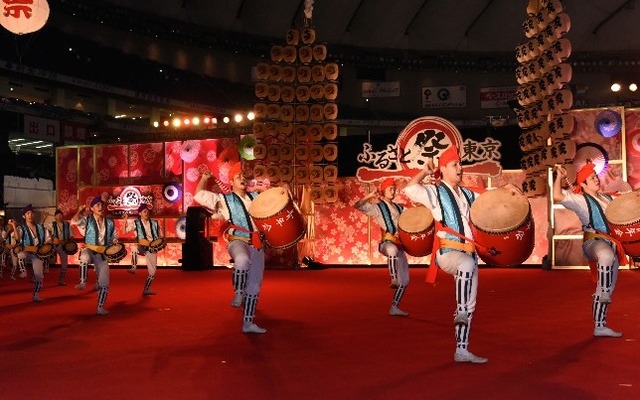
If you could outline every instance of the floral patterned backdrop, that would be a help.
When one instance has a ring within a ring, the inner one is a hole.
[[[57,186],[58,206],[68,219],[74,215],[80,205],[85,204],[95,195],[107,192],[111,196],[116,196],[128,185],[133,185],[143,193],[153,195],[155,215],[161,222],[165,233],[170,242],[159,256],[160,266],[180,265],[181,242],[177,237],[177,225],[187,208],[194,205],[193,194],[202,171],[210,170],[221,183],[228,183],[228,169],[231,162],[238,161],[238,139],[216,139],[123,145],[62,147],[57,150]],[[335,184],[339,197],[336,203],[315,203],[310,237],[305,240],[305,254],[311,254],[316,261],[330,265],[354,265],[385,264],[385,259],[377,250],[381,232],[378,226],[367,217],[353,208],[353,204],[372,189],[370,185],[361,183],[354,177],[340,177]],[[626,139],[622,141],[622,134],[606,137],[598,133],[597,127],[604,109],[574,110],[575,127],[572,137],[577,144],[585,143],[598,145],[606,152],[609,159],[609,168],[601,175],[606,191],[619,191],[640,187],[640,109],[608,108],[622,116],[622,129]],[[548,239],[549,203],[547,195],[529,199],[535,226],[536,244],[525,264],[540,264],[549,252],[550,244]],[[551,264],[561,266],[584,265],[580,240],[564,240],[554,240],[555,258]],[[509,182],[519,185],[526,179],[522,171],[503,171],[502,176],[489,180],[481,175],[465,175],[464,185],[472,187],[497,187]],[[555,235],[576,235],[581,233],[580,225],[573,213],[560,209],[554,209]],[[299,257],[295,247],[283,250],[268,250],[267,264],[271,268],[291,268],[296,265]],[[181,190],[181,199],[175,203],[164,201],[162,189],[166,183],[177,183]],[[215,265],[227,265],[230,259],[223,240],[213,244]],[[209,220],[208,229],[214,236],[219,229],[220,221]],[[410,257],[410,263],[416,265],[430,262],[428,257]],[[400,191],[396,201],[410,205]],[[628,186],[625,182],[623,163],[625,157]]]

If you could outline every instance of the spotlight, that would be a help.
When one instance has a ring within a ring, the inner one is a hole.
[[[211,118],[207,116],[205,116],[203,120],[204,124],[209,124],[211,122]]]
[[[621,89],[621,85],[618,83],[613,83],[611,86],[611,91],[614,92],[619,92]]]
[[[198,126],[200,123],[200,118],[198,117],[193,117],[192,122],[194,126]]]
[[[226,124],[228,124],[230,122],[230,118],[226,116],[223,118],[223,122]]]
[[[238,123],[242,122],[243,118],[244,117],[240,114],[236,114],[234,117],[234,121],[237,123]]]
[[[159,127],[159,123],[158,121],[154,121],[153,124],[154,127],[157,128]]]
[[[191,122],[188,118],[186,118],[183,120],[183,124],[186,126],[189,126]]]
[[[172,125],[176,128],[180,127],[181,123],[180,119],[178,118],[174,118],[172,122]]]
[[[632,92],[634,92],[638,89],[637,84],[633,83],[632,82],[629,86],[629,90]]]
[[[168,127],[170,124],[169,120],[164,120],[162,124],[164,125],[162,126]]]
[[[255,119],[255,115],[254,112],[249,112],[247,115],[247,119],[251,121],[252,121]]]

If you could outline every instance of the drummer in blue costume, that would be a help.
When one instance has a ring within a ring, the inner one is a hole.
[[[47,243],[51,243],[51,238],[49,233],[42,224],[36,224],[34,221],[34,211],[32,205],[30,204],[23,208],[22,213],[24,223],[17,227],[12,233],[15,239],[21,243],[23,250],[18,255],[18,261],[21,270],[26,270],[25,265],[27,261],[31,262],[34,274],[33,279],[34,288],[33,293],[33,301],[38,302],[42,301],[39,294],[43,284],[44,275],[43,271],[44,261],[37,256],[36,251],[25,251],[30,248],[35,249]]]
[[[234,296],[230,306],[235,307],[243,306],[243,317],[242,332],[259,334],[266,333],[266,329],[255,324],[254,319],[263,277],[265,262],[265,255],[260,236],[248,212],[252,201],[257,197],[258,193],[254,192],[247,192],[247,182],[243,175],[241,163],[235,163],[230,168],[228,174],[231,192],[227,194],[213,192],[207,189],[211,174],[208,170],[203,173],[195,192],[194,200],[212,210],[220,212],[230,225],[226,233],[228,241],[227,249],[234,263],[232,280],[234,288]]]
[[[118,239],[114,221],[105,217],[106,207],[100,195],[92,199],[90,205],[91,215],[87,216],[84,215],[84,207],[73,217],[72,222],[76,224],[85,238],[85,247],[81,250],[79,258],[80,284],[76,285],[76,289],[85,289],[87,277],[88,264],[93,263],[95,268],[98,282],[97,314],[102,315],[108,314],[108,312],[104,307],[109,291],[109,266],[108,261],[105,255],[105,250],[110,246],[117,243]]]
[[[54,219],[48,228],[52,237],[55,251],[60,258],[60,262],[61,268],[58,283],[59,286],[65,286],[66,284],[65,280],[68,264],[68,255],[64,250],[64,244],[68,243],[72,238],[73,234],[70,222],[64,220],[63,212],[59,208],[54,212]]]
[[[422,204],[430,209],[436,221],[436,233],[432,255],[432,262],[428,272],[427,282],[434,283],[438,267],[455,278],[456,310],[454,316],[454,330],[456,342],[454,362],[487,363],[487,358],[476,356],[468,350],[471,324],[475,309],[478,289],[478,259],[474,246],[468,239],[473,240],[473,234],[470,228],[470,207],[479,194],[461,186],[463,171],[457,147],[451,146],[439,156],[439,168],[434,171],[432,161],[427,162],[424,169],[417,173],[409,182],[403,191],[414,202]],[[422,184],[423,179],[435,174],[439,184]]]
[[[622,245],[609,236],[609,228],[605,219],[605,211],[608,205],[614,199],[611,195],[602,193],[600,181],[595,171],[595,165],[589,162],[578,171],[575,185],[572,191],[562,189],[563,181],[566,180],[567,172],[563,166],[557,166],[553,190],[553,199],[575,213],[581,222],[584,233],[582,248],[597,281],[596,288],[592,301],[592,311],[594,322],[594,328],[593,335],[597,337],[621,337],[622,333],[613,330],[606,325],[607,313],[616,284],[620,261],[626,258]]]
[[[409,269],[408,262],[397,235],[398,219],[404,208],[401,204],[393,202],[396,194],[395,180],[390,177],[381,182],[379,189],[373,191],[355,203],[354,207],[365,214],[373,218],[383,231],[379,248],[379,252],[386,256],[391,282],[391,287],[395,290],[389,314],[393,316],[407,316],[408,313],[400,309],[399,305],[409,283]],[[375,203],[371,202],[372,199],[378,199]]]
[[[154,240],[163,239],[162,230],[159,223],[156,219],[150,218],[150,210],[148,204],[142,204],[137,208],[138,218],[131,220],[128,219],[128,213],[124,214],[125,227],[124,232],[128,232],[135,231],[138,243],[133,246],[132,253],[132,266],[128,271],[134,274],[137,268],[137,258],[138,254],[145,256],[147,260],[147,275],[143,291],[143,295],[147,296],[157,294],[151,290],[151,285],[155,277],[157,266],[157,250],[149,246]]]

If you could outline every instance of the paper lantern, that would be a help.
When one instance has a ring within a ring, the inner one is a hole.
[[[50,9],[46,0],[25,0],[25,1],[5,3],[2,14],[0,12],[0,25],[13,33],[21,35],[35,32],[41,29],[46,23],[50,13]]]

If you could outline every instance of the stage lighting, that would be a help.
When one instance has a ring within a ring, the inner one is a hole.
[[[242,122],[243,118],[241,114],[237,114],[234,116],[234,120],[237,124],[238,123]]]
[[[230,118],[226,116],[223,118],[223,122],[226,124],[228,124],[230,122]]]
[[[638,89],[637,84],[633,83],[632,82],[629,86],[629,90],[632,92],[634,92]]]
[[[192,122],[194,126],[198,126],[200,123],[200,118],[198,117],[193,117]]]
[[[181,126],[181,122],[179,118],[174,118],[172,122],[172,125],[176,128],[177,128]]]
[[[610,88],[612,92],[619,92],[621,89],[621,84],[619,83],[613,83]]]
[[[255,115],[254,112],[249,112],[247,115],[247,119],[251,121],[252,121],[255,119]]]
[[[185,118],[183,121],[183,123],[185,126],[189,126],[191,123],[190,119],[189,118]]]

